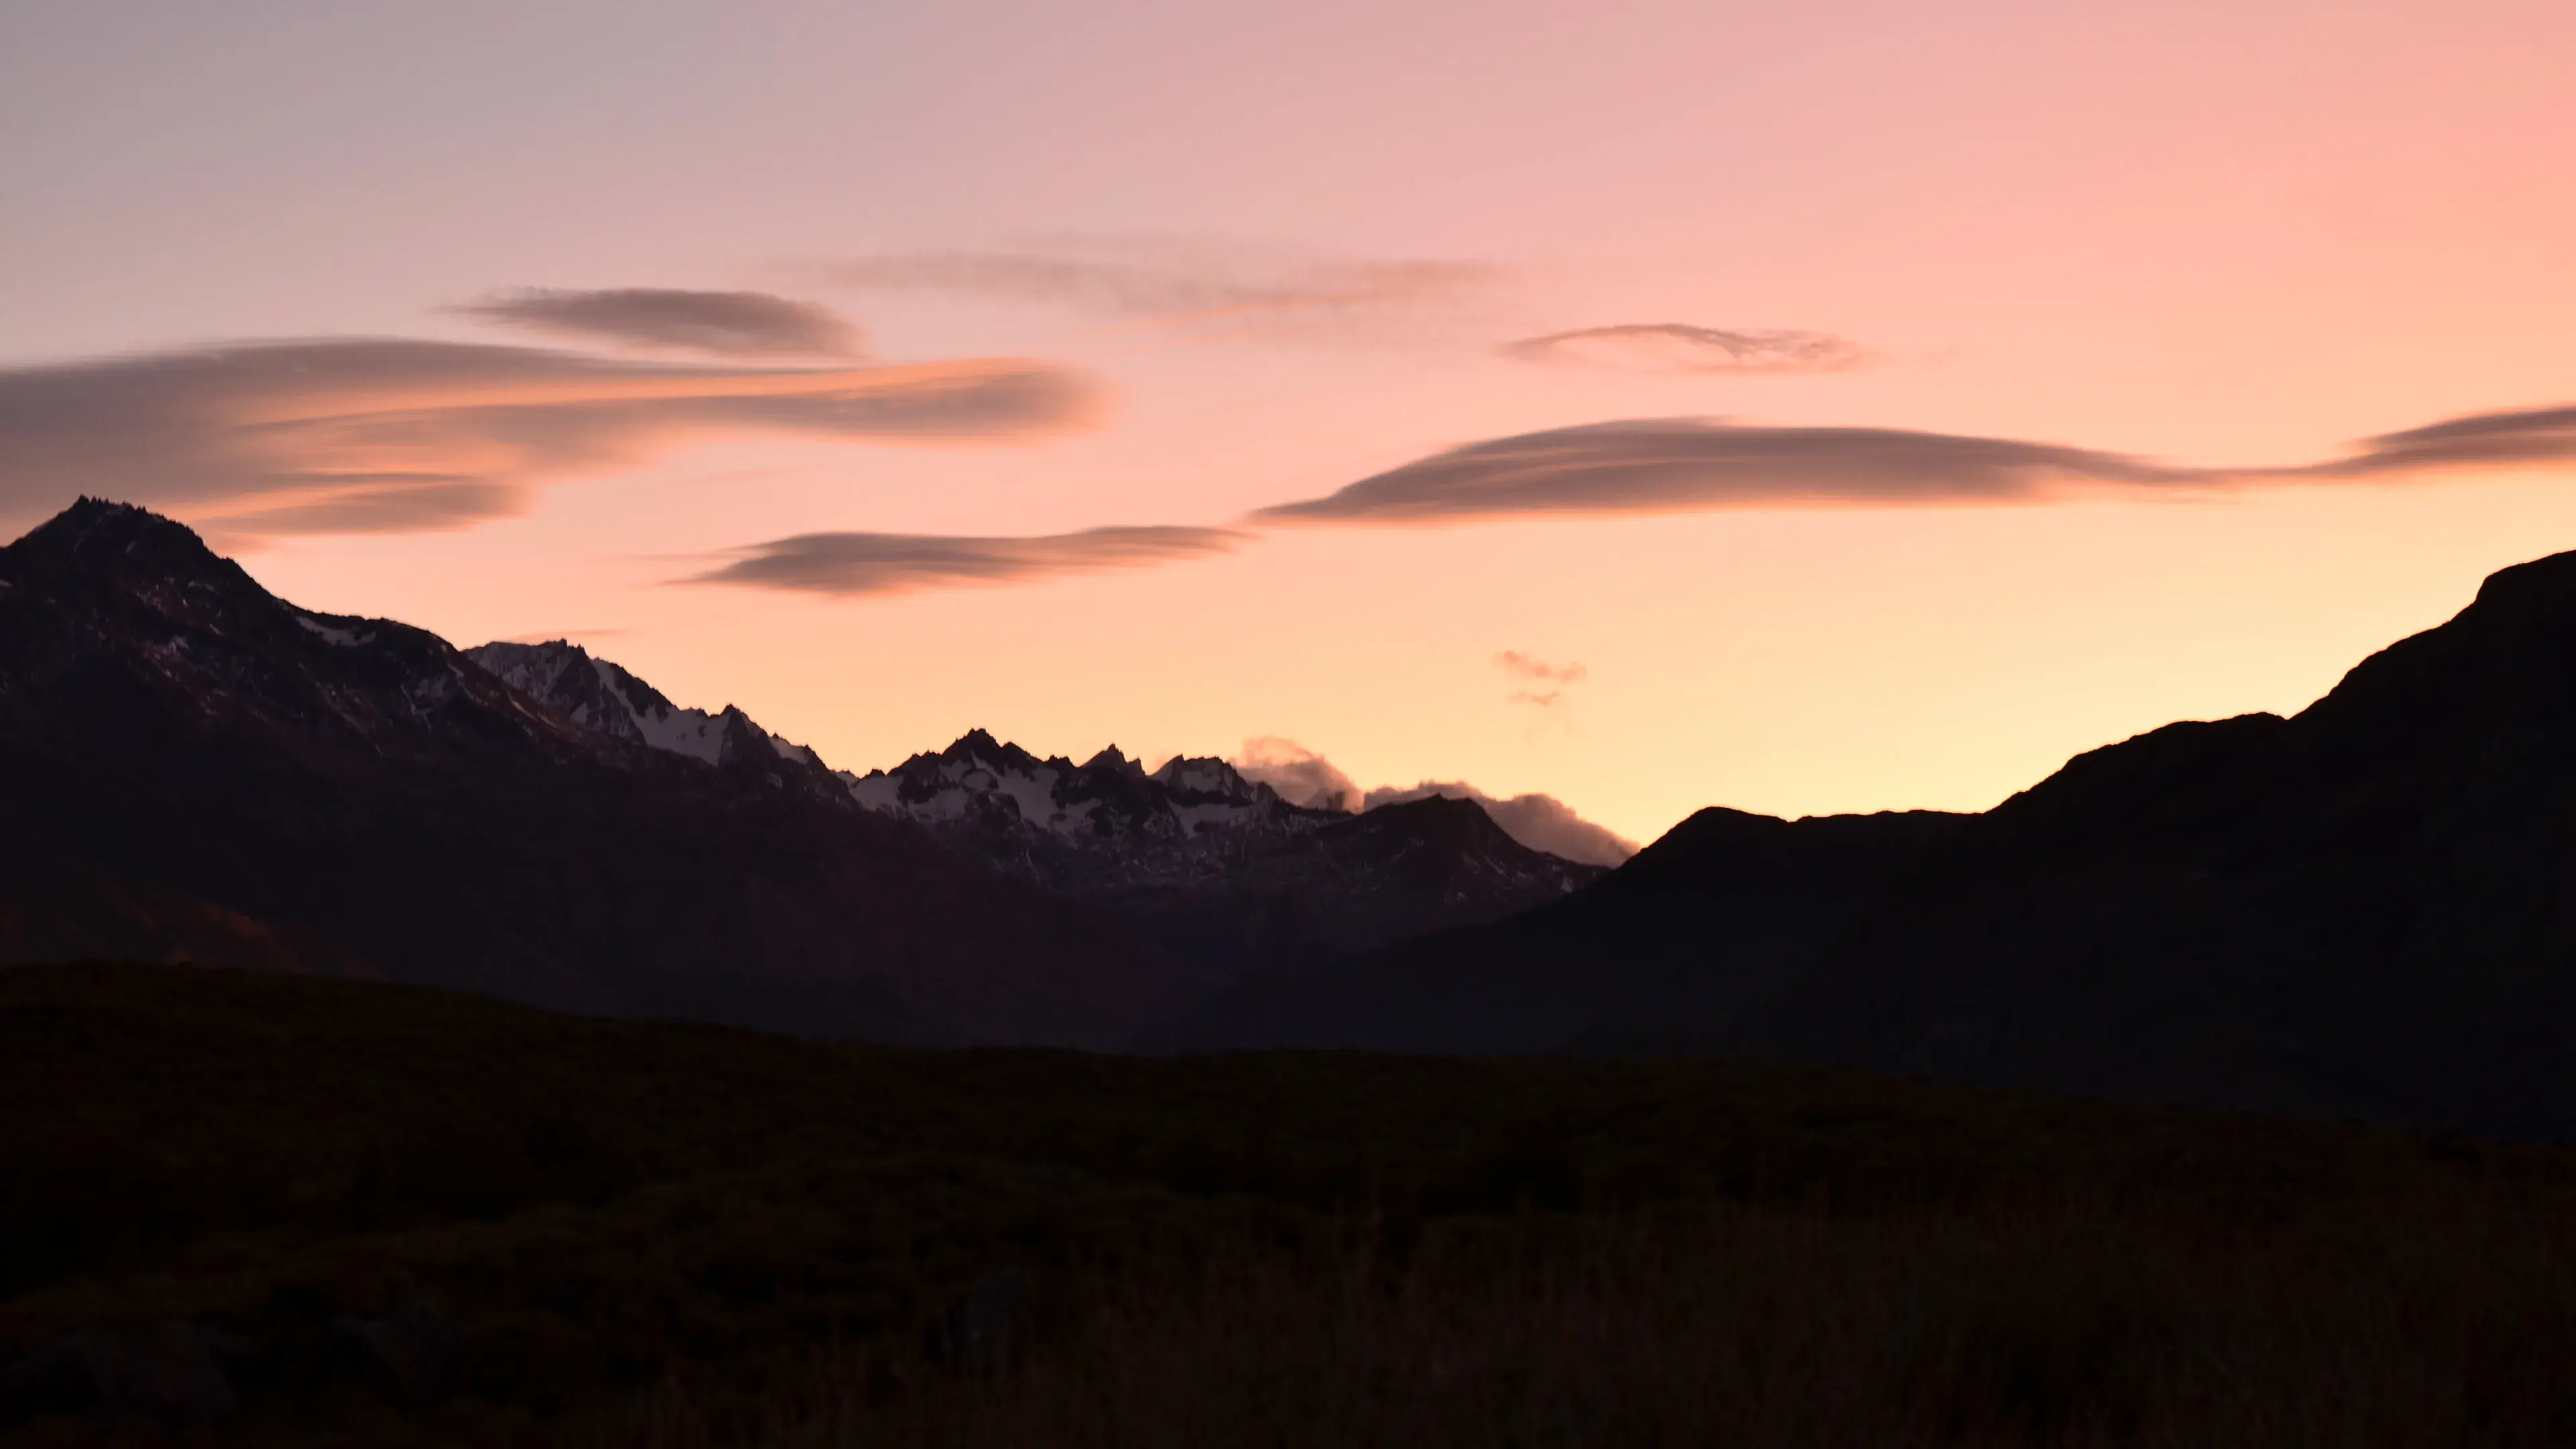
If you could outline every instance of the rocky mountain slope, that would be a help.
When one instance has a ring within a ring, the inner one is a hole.
[[[94,956],[178,958],[444,984],[590,1012],[679,1015],[886,1039],[1114,1044],[1166,1008],[1183,981],[1167,960],[1084,912],[935,847],[919,829],[860,809],[810,755],[779,747],[731,713],[697,729],[698,750],[663,749],[551,708],[426,632],[388,621],[318,615],[278,600],[180,526],[138,509],[85,500],[0,552],[0,962]]]
[[[732,705],[717,713],[677,706],[648,684],[612,662],[594,658],[584,650],[561,640],[545,643],[494,642],[463,650],[465,656],[527,697],[543,702],[584,731],[624,743],[682,755],[714,765],[756,765],[767,770],[782,761],[801,775],[822,764],[814,752],[762,729]]]

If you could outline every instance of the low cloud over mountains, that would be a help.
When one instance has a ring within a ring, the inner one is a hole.
[[[1232,764],[1245,777],[1268,785],[1291,803],[1310,807],[1361,811],[1433,797],[1474,801],[1510,836],[1524,846],[1584,864],[1615,866],[1637,852],[1637,844],[1585,819],[1554,797],[1537,793],[1499,798],[1466,783],[1425,781],[1408,787],[1383,787],[1363,792],[1353,779],[1326,758],[1288,739],[1265,737],[1248,741]]]
[[[1573,809],[1548,794],[1528,793],[1506,798],[1494,796],[1463,782],[1424,782],[1406,788],[1388,787],[1370,791],[1362,799],[1362,809],[1433,797],[1475,801],[1501,828],[1521,844],[1581,863],[1616,866],[1638,852],[1639,845],[1579,816]]]

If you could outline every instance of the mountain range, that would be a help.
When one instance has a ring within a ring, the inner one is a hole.
[[[86,500],[0,552],[0,962],[100,956],[171,958],[448,985],[592,1012],[685,1016],[895,1041],[1760,1056],[2172,1101],[2576,1134],[2576,695],[2576,553],[2500,571],[2456,619],[2371,656],[2304,712],[2172,725],[2086,754],[1992,810],[1781,819],[1710,808],[1610,872],[1529,850],[1471,801],[1427,798],[1353,814],[1293,804],[1220,759],[1043,758],[979,731],[881,772],[843,771],[736,711],[685,710],[620,667],[563,642],[459,650],[401,623],[310,613],[276,599],[180,526],[137,509]]]
[[[1322,961],[1444,927],[1494,920],[1564,895],[1605,873],[1519,844],[1472,802],[1421,798],[1357,814],[1292,804],[1221,759],[1176,757],[1150,772],[1112,746],[1082,764],[1037,755],[976,729],[947,747],[865,775],[825,767],[813,751],[763,730],[735,708],[715,714],[679,707],[623,668],[568,642],[485,644],[464,655],[574,725],[608,738],[732,767],[747,762],[796,781],[804,793],[845,797],[868,812],[916,825],[955,854],[1051,895],[1078,901],[1217,984],[1247,974]]]
[[[275,598],[179,524],[131,507],[85,499],[0,553],[0,962],[107,956],[200,961],[455,986],[581,1011],[693,1017],[885,1040],[1118,1046],[1243,968],[1314,958],[1551,899],[1600,873],[1519,847],[1473,807],[1433,801],[1358,817],[1296,809],[1216,761],[1174,761],[1155,776],[1108,756],[1078,769],[975,736],[869,778],[838,771],[740,712],[683,709],[619,666],[562,643],[457,649],[409,625],[304,611]]]

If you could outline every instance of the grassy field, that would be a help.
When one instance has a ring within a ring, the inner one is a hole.
[[[2151,1110],[1765,1066],[1292,1055],[1153,1060],[1020,1052],[896,1053],[697,1028],[579,1021],[433,992],[172,969],[93,966],[0,971],[0,1425],[9,1443],[1257,1445],[2576,1443],[2576,1153],[2345,1126]]]

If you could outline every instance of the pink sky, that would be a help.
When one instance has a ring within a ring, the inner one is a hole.
[[[2175,718],[2302,707],[2366,651],[2448,615],[2493,568],[2575,544],[2576,389],[2576,11],[2565,4],[1838,5],[769,6],[157,6],[0,6],[0,527],[14,535],[88,487],[195,521],[299,604],[420,622],[459,642],[568,633],[692,705],[734,704],[842,766],[882,766],[980,725],[1042,752],[1235,753],[1256,737],[1295,739],[1369,786],[1462,778],[1498,795],[1540,790],[1639,840],[1706,803],[1781,812],[1991,804],[2081,751]],[[2510,411],[2503,444],[2363,442],[2450,419]],[[781,298],[728,332],[678,292]],[[1326,515],[1251,516],[1379,478]],[[1505,652],[1580,676],[1532,683]]]

